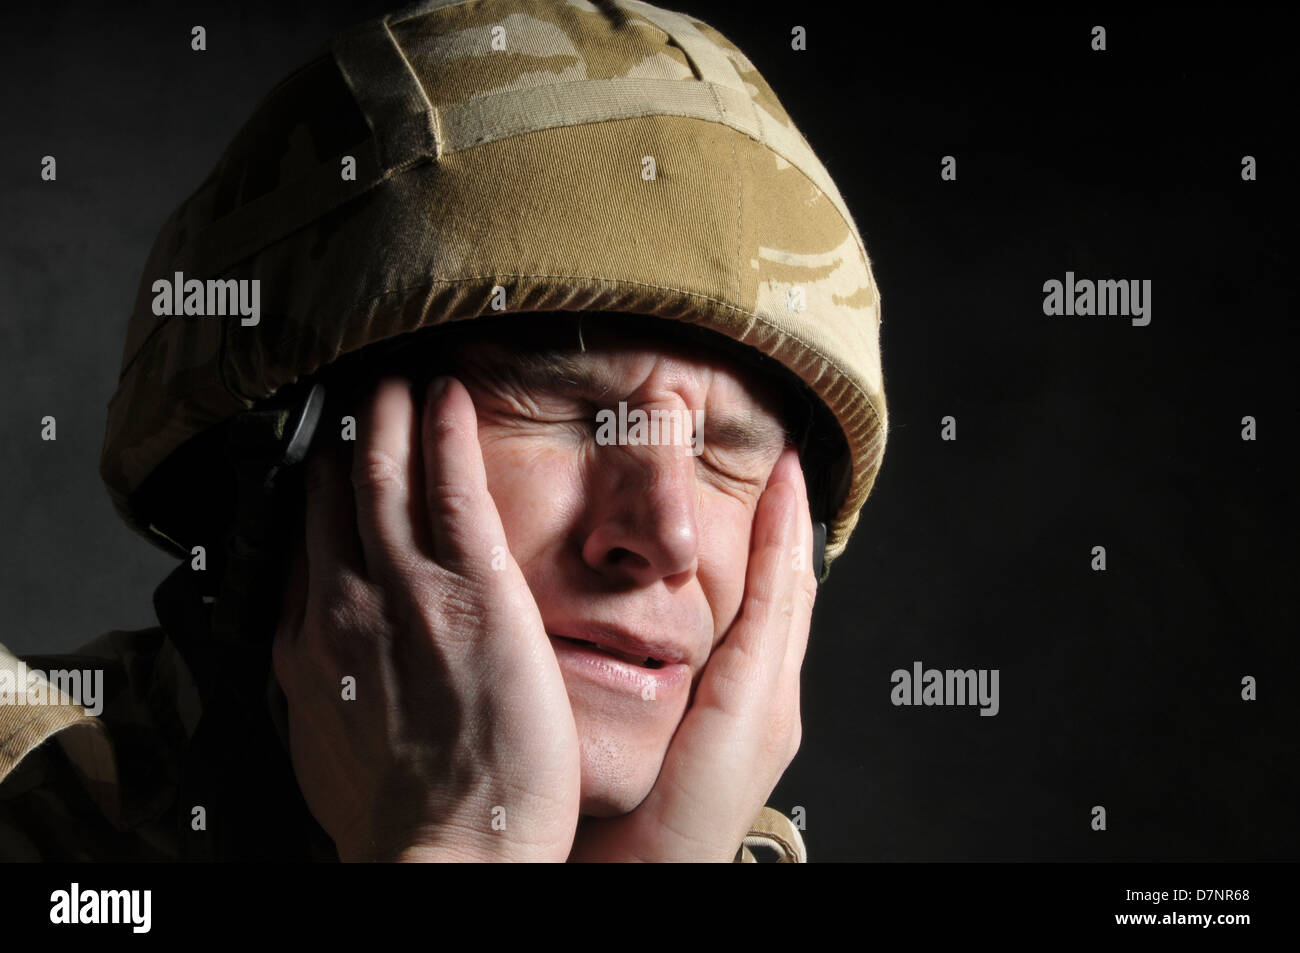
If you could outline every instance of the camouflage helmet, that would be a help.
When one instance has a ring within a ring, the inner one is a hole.
[[[880,297],[859,231],[832,179],[748,58],[719,32],[692,17],[633,0],[428,0],[349,29],[273,89],[241,129],[205,181],[167,220],[153,245],[131,316],[118,386],[110,403],[100,468],[118,513],[134,528],[170,552],[183,553],[201,533],[195,522],[229,486],[205,486],[215,433],[248,410],[375,343],[470,319],[592,311],[686,322],[777,361],[816,396],[824,449],[815,503],[829,526],[824,569],[842,552],[878,473],[888,431],[879,345]],[[258,288],[257,318],[206,315],[214,290],[234,290]]]

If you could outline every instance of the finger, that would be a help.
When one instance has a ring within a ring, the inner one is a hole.
[[[792,552],[790,571],[793,577],[793,610],[782,669],[771,708],[773,742],[783,754],[785,766],[796,755],[802,735],[801,718],[801,673],[809,639],[813,609],[818,591],[813,562],[813,530],[806,485],[801,466],[784,467],[780,478],[787,480],[795,491],[797,500],[796,544]]]
[[[711,689],[716,704],[737,714],[770,701],[785,658],[793,605],[795,576],[790,567],[796,529],[798,506],[797,494],[785,470],[798,457],[791,448],[781,455],[757,505],[742,610],[709,666],[717,668]]]
[[[805,656],[810,631],[812,611],[818,591],[813,562],[815,554],[811,511],[802,467],[797,465],[782,467],[780,478],[788,481],[796,493],[798,517],[795,528],[795,545],[792,550],[791,571],[794,575],[794,610],[784,669],[793,675],[797,692],[798,673]]]
[[[357,447],[354,452],[351,477],[356,499],[356,516],[368,578],[391,582],[406,577],[411,567],[421,555],[412,518],[412,488],[417,486],[415,467],[416,455],[413,449],[418,423],[408,381],[398,378],[382,380],[364,409]]]
[[[423,442],[425,498],[435,561],[451,571],[466,575],[480,573],[490,566],[496,547],[505,545],[505,534],[496,506],[489,493],[482,451],[478,438],[477,416],[472,399],[463,384],[451,377],[439,377],[430,382],[423,417]]]
[[[351,491],[346,476],[346,470],[337,453],[323,449],[313,452],[307,461],[304,479],[305,512],[304,517],[304,533],[308,575],[308,594],[327,591],[331,580],[341,571],[363,575],[364,571]]]
[[[761,503],[767,503],[767,508],[756,515],[754,572],[747,586],[748,603],[745,610],[755,625],[743,633],[747,636],[762,632],[762,642],[754,649],[767,665],[775,665],[775,672],[765,668],[763,672],[775,681],[784,669],[793,636],[795,618],[799,613],[798,589],[802,572],[810,576],[811,527],[797,451],[787,447],[779,457],[768,480]]]

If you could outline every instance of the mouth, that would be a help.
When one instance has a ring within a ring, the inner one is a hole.
[[[643,668],[654,670],[661,669],[665,664],[664,660],[641,654],[624,651],[614,647],[600,644],[586,640],[555,635],[551,634],[553,639],[585,647]]]
[[[632,714],[643,715],[646,702],[657,702],[656,707],[665,712],[677,710],[677,706],[684,703],[690,685],[692,668],[688,661],[687,650],[664,641],[652,642],[624,630],[593,623],[573,623],[565,627],[568,634],[548,633],[558,661],[572,692],[578,684],[594,687],[633,699]],[[601,700],[600,705],[610,704],[607,700]]]

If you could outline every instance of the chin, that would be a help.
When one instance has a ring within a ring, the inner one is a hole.
[[[581,791],[580,814],[591,817],[611,817],[629,813],[643,801],[653,787],[660,771],[670,738],[645,738],[627,725],[589,725],[579,718],[577,726],[581,752]]]

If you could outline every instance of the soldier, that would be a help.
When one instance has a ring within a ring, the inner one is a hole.
[[[817,583],[844,548],[879,469],[886,435],[877,290],[859,233],[834,183],[746,55],[704,22],[635,1],[432,0],[351,29],[275,88],[237,135],[210,176],[164,225],[143,274],[110,413],[100,469],[119,512],[137,531],[184,560],[155,593],[160,628],[108,634],[71,657],[0,659],[11,670],[102,669],[106,700],[96,717],[56,690],[47,704],[0,704],[0,857],[37,859],[752,860],[755,844],[802,861],[803,843],[791,822],[763,805],[799,746],[798,684]],[[628,411],[686,421],[690,447],[626,426]],[[210,307],[219,288],[238,289],[239,307]],[[617,407],[617,440],[595,438]]]

